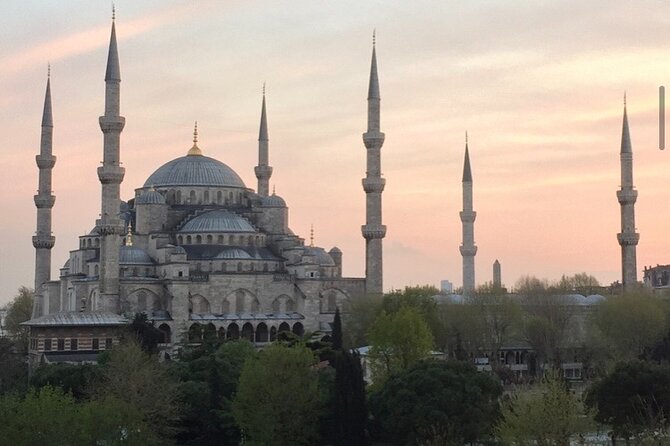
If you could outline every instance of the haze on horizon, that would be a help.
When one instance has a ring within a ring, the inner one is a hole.
[[[127,200],[158,166],[185,153],[191,145],[193,122],[197,119],[203,152],[228,164],[254,189],[262,84],[267,81],[271,181],[288,204],[291,228],[307,240],[313,223],[316,245],[343,249],[345,276],[364,276],[364,241],[359,230],[364,221],[365,150],[363,143],[372,30],[376,27],[384,141],[381,164],[387,184],[383,197],[384,222],[389,228],[384,242],[385,288],[438,283],[442,278],[461,284],[460,221],[464,132],[468,130],[474,185],[477,284],[491,280],[491,264],[498,258],[502,265],[503,283],[511,287],[519,276],[529,274],[554,280],[583,270],[606,284],[620,279],[619,210],[617,199],[623,92],[627,91],[637,191],[638,279],[644,266],[668,263],[668,151],[658,151],[658,86],[670,84],[670,4],[656,1],[489,1],[445,2],[436,0],[315,2],[306,0],[246,1],[121,1],[116,2],[121,74],[122,113],[128,122],[121,136],[122,160],[126,171],[121,198]],[[92,230],[100,208],[100,185],[95,171],[102,157],[102,137],[97,120],[103,111],[104,71],[111,16],[109,2],[32,0],[0,3],[0,163],[5,212],[0,225],[0,277],[5,285],[0,304],[11,299],[19,286],[33,284],[35,214],[36,166],[47,63],[51,62],[55,153],[53,226],[57,244],[52,251],[53,279],[82,234]]]

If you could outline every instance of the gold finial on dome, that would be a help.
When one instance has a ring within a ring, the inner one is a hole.
[[[193,136],[193,144],[192,148],[188,151],[187,155],[194,156],[202,156],[202,152],[198,145],[197,146],[198,138],[197,121],[195,121],[194,131]]]
[[[130,223],[128,225],[128,229],[126,237],[126,241],[125,245],[128,246],[133,246],[132,233],[132,227]]]

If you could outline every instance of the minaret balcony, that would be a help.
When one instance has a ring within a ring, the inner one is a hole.
[[[462,256],[475,256],[477,252],[477,246],[467,246],[461,245],[459,248],[460,252]]]
[[[386,233],[386,225],[370,224],[366,224],[361,227],[363,237],[367,240],[374,239],[381,239],[385,237]]]
[[[266,180],[270,178],[274,169],[270,166],[266,166],[260,165],[254,167],[254,171],[257,178],[258,179]]]
[[[100,219],[96,220],[96,226],[99,234],[104,236],[109,235],[120,235],[124,234],[124,226],[120,219],[113,217],[115,218],[104,219]],[[119,244],[121,241],[119,239]]]
[[[472,223],[475,221],[476,217],[476,212],[474,211],[462,211],[460,213],[459,212],[460,218],[463,223]]]
[[[370,131],[362,134],[363,139],[366,149],[380,149],[383,144],[385,139],[385,135],[383,132],[375,131]]]
[[[637,201],[638,191],[630,188],[622,189],[616,192],[618,200],[620,204],[633,204]]]
[[[39,169],[49,169],[53,168],[56,162],[56,157],[52,155],[43,155],[39,154],[41,155],[36,155],[36,163]]]
[[[102,165],[97,170],[99,179],[102,184],[120,184],[123,180],[125,173],[125,168],[118,166]]]
[[[100,116],[99,119],[99,124],[101,129],[103,133],[120,133],[123,129],[125,125],[125,117],[119,116]]]
[[[370,177],[368,178],[364,178],[362,181],[363,188],[366,193],[379,193],[383,192],[385,185],[386,181],[384,178],[374,177]]]
[[[639,241],[639,234],[634,232],[630,233],[626,232],[616,234],[620,246],[636,246]]]
[[[32,242],[34,247],[40,249],[52,249],[55,244],[55,236],[43,234],[39,234],[32,237]]]
[[[56,197],[50,194],[38,194],[34,195],[34,199],[35,205],[38,209],[41,208],[51,208],[54,206]]]

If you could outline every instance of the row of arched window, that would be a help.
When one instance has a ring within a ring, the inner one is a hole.
[[[270,263],[257,260],[250,261],[236,261],[227,262],[223,261],[201,262],[197,262],[195,265],[195,272],[209,272],[213,273],[220,272],[224,273],[231,272],[275,272],[280,270],[280,264],[276,262],[270,262]]]
[[[277,326],[272,325],[269,327],[265,322],[260,322],[255,326],[248,322],[243,324],[241,328],[237,323],[233,322],[225,326],[216,327],[213,323],[203,325],[195,323],[190,326],[188,334],[189,342],[194,343],[198,343],[209,340],[232,340],[245,339],[251,342],[258,343],[272,342],[276,340],[278,335],[283,332],[291,332],[302,337],[304,333],[304,325],[300,322],[296,322],[291,326],[288,322],[283,322]]]
[[[169,205],[205,205],[209,204],[218,205],[230,205],[234,204],[239,205],[243,203],[244,197],[241,191],[223,190],[209,191],[211,190],[190,190],[186,193],[181,190],[170,189],[166,190],[157,191],[162,194]]]
[[[265,246],[265,237],[262,235],[235,235],[211,234],[199,235],[178,235],[176,239],[179,245],[198,245],[203,244],[214,245],[240,246],[261,247]]]

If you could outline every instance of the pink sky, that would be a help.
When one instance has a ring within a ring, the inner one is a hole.
[[[291,229],[307,239],[313,223],[318,246],[342,248],[346,276],[364,275],[364,242],[360,234],[365,200],[360,181],[365,173],[365,151],[361,138],[366,122],[366,97],[372,29],[377,28],[383,128],[382,168],[388,184],[382,198],[388,234],[384,242],[385,288],[437,283],[444,278],[461,285],[460,230],[461,183],[464,131],[469,133],[477,218],[475,225],[477,283],[491,280],[492,261],[501,260],[504,284],[511,285],[525,273],[551,279],[585,270],[605,284],[620,278],[619,209],[615,194],[619,184],[619,152],[623,91],[627,90],[637,190],[638,277],[644,265],[670,263],[668,154],[658,150],[658,86],[670,83],[670,3],[655,1],[388,1],[315,2],[308,0],[240,1],[121,1],[116,2],[122,81],[122,113],[128,120],[122,136],[122,159],[127,171],[121,194],[127,200],[157,167],[189,150],[193,121],[199,121],[201,149],[233,167],[249,187],[256,187],[254,173],[262,82],[267,81],[272,183],[289,204]],[[0,278],[5,285],[0,302],[9,301],[19,286],[33,284],[35,212],[32,197],[38,184],[34,156],[39,150],[40,122],[47,62],[51,61],[56,165],[53,186],[57,199],[53,217],[56,245],[52,252],[54,279],[79,236],[92,228],[100,208],[100,187],[95,171],[102,155],[102,136],[96,119],[103,112],[104,72],[110,22],[109,2],[71,1],[48,4],[36,1],[0,3],[0,163],[6,210],[0,222]]]

